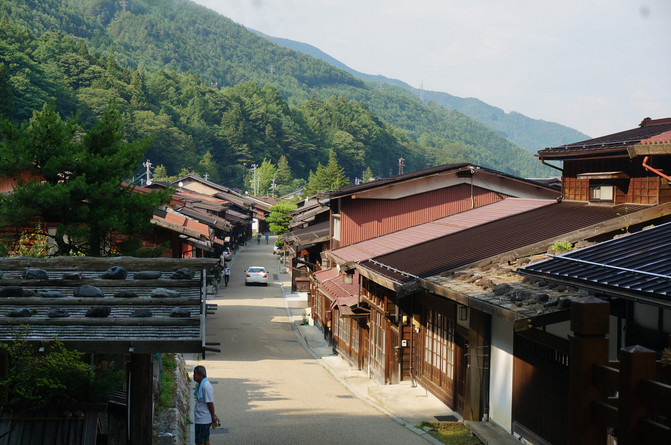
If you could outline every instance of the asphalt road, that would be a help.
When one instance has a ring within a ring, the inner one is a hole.
[[[221,353],[208,352],[205,359],[197,362],[205,366],[214,389],[216,410],[223,427],[212,431],[211,444],[424,444],[428,443],[392,419],[356,397],[307,352],[298,340],[290,324],[278,279],[278,259],[272,253],[273,236],[269,244],[252,242],[238,252],[231,264],[231,278],[228,287],[222,287],[213,302],[219,304],[215,315],[209,315],[207,323],[207,342],[220,342]],[[250,265],[264,266],[269,270],[271,280],[269,286],[245,286],[243,272]],[[196,363],[191,360],[186,364],[191,367]]]

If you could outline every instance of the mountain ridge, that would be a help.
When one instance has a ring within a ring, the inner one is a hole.
[[[517,145],[532,153],[550,146],[557,146],[581,140],[589,140],[590,136],[570,127],[554,122],[531,118],[515,111],[506,112],[502,109],[488,104],[480,99],[472,97],[463,98],[445,92],[419,89],[411,86],[403,81],[378,74],[374,75],[361,72],[351,68],[313,45],[284,38],[270,36],[257,30],[249,29],[251,31],[278,44],[322,60],[345,71],[367,82],[384,83],[402,87],[412,92],[418,98],[423,98],[425,102],[430,101],[442,106],[449,110],[456,110],[476,120]],[[528,134],[536,135],[543,133],[550,135],[545,143],[540,143],[540,138],[536,136],[532,137]],[[527,131],[519,131],[520,126]]]

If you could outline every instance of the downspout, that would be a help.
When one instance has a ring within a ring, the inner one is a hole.
[[[561,172],[563,177],[563,172],[564,172],[563,168],[558,167],[554,165],[548,163],[541,157],[540,159],[542,164],[560,171]]]
[[[648,158],[648,156],[645,156],[642,162],[642,166],[646,169],[669,181],[671,181],[671,177],[654,168],[647,164]]]

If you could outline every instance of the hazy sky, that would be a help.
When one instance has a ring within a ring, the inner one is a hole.
[[[238,23],[271,36],[285,38],[313,45],[357,71],[399,79],[416,88],[444,92],[461,97],[474,97],[508,112],[515,111],[532,118],[560,123],[596,137],[636,127],[644,117],[660,118],[671,117],[671,0],[659,0],[387,0],[195,0]]]

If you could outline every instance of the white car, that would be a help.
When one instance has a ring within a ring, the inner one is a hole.
[[[225,248],[222,254],[222,258],[223,257],[225,261],[230,261],[232,258],[232,253],[229,247]]]
[[[264,267],[256,266],[250,266],[245,272],[245,286],[255,283],[260,284],[267,286],[268,284],[268,273]]]

